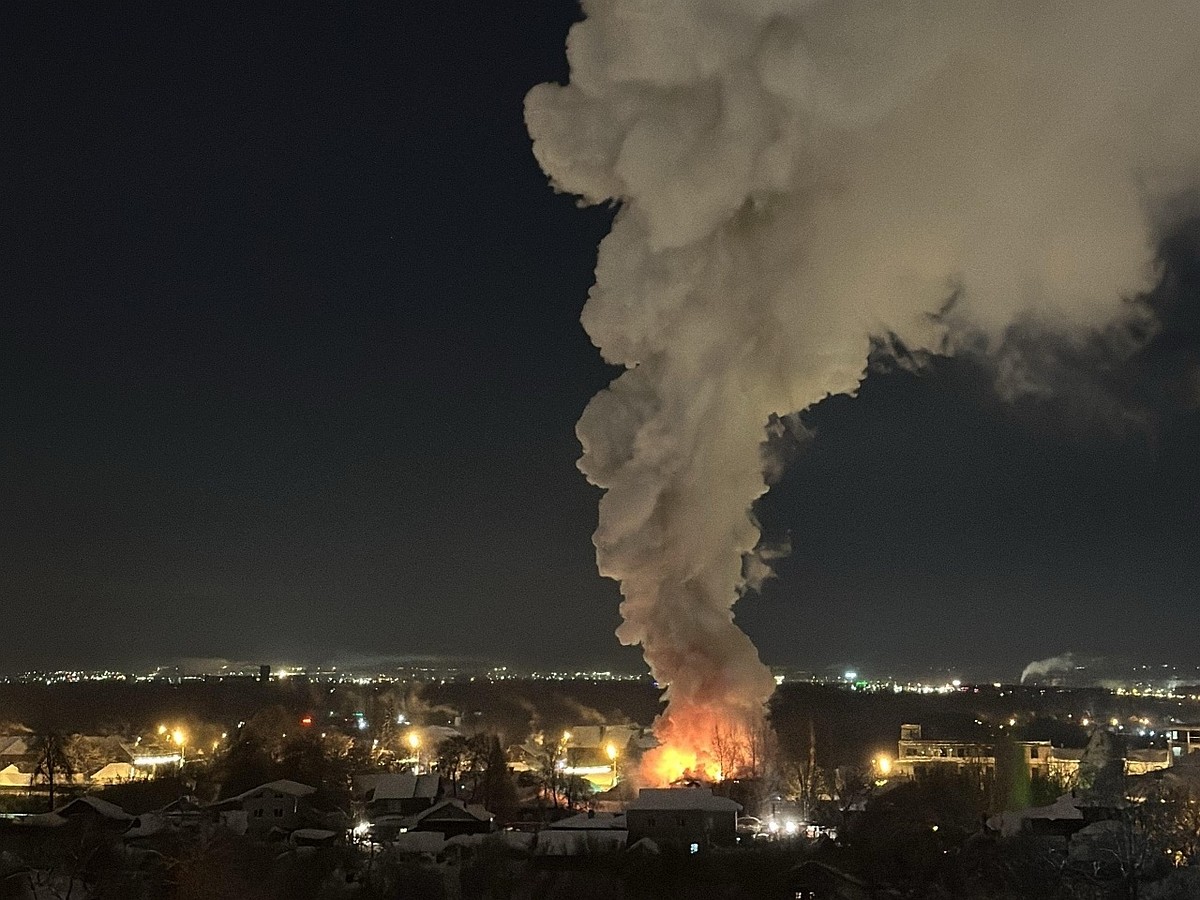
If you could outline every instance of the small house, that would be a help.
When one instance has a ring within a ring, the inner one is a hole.
[[[466,804],[458,800],[448,799],[436,804],[413,818],[409,831],[432,832],[439,832],[447,839],[456,835],[489,833],[494,830],[494,816],[480,805]]]
[[[367,819],[372,822],[384,816],[414,816],[432,807],[441,796],[441,780],[438,774],[415,775],[410,773],[396,774],[383,774],[368,776],[359,783],[364,787],[362,795]]]

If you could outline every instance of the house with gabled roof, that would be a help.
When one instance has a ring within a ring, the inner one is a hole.
[[[229,813],[241,813],[244,817],[247,832],[255,836],[262,836],[276,829],[289,833],[321,815],[312,807],[310,799],[316,792],[316,788],[286,779],[280,779],[256,787],[214,804],[210,808],[218,813],[224,821],[233,824],[235,819],[240,820],[242,816],[230,817]]]
[[[630,846],[643,838],[649,838],[660,847],[670,846],[694,852],[715,845],[733,846],[736,842],[736,821],[741,805],[731,799],[715,796],[709,787],[680,787],[674,788],[640,790],[637,799],[628,804],[625,817]]]
[[[383,816],[414,816],[430,808],[442,797],[443,791],[440,775],[434,774],[416,775],[409,773],[383,773],[360,777],[355,786],[360,789],[367,820],[374,821]]]
[[[68,822],[76,821],[97,824],[108,829],[123,831],[133,823],[135,818],[118,805],[90,795],[86,795],[74,799],[55,810],[55,814]]]
[[[33,779],[32,768],[23,771],[16,763],[10,763],[0,768],[0,788],[7,787],[18,787],[28,789]]]
[[[445,799],[414,817],[408,831],[439,832],[447,839],[457,835],[490,833],[494,828],[494,816],[481,805],[465,803],[455,799]]]
[[[31,753],[32,734],[20,734],[18,735],[6,735],[0,736],[0,760],[8,761],[14,758],[28,757]]]

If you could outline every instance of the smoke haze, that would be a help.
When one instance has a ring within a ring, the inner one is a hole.
[[[1068,652],[1060,655],[1030,662],[1023,669],[1020,678],[1020,683],[1024,683],[1029,679],[1036,679],[1044,677],[1052,673],[1070,671],[1075,668],[1076,662],[1072,653]]]
[[[568,38],[569,85],[538,85],[526,97],[526,118],[536,157],[556,188],[591,202],[620,204],[612,231],[603,241],[582,323],[606,360],[627,370],[591,401],[578,426],[584,474],[605,491],[595,541],[600,572],[621,582],[624,644],[639,644],[669,703],[657,729],[663,741],[704,754],[714,723],[753,720],[774,686],[754,647],[733,622],[731,608],[750,578],[761,582],[767,562],[759,555],[746,565],[760,538],[749,508],[765,487],[763,451],[767,422],[859,385],[874,335],[890,334],[913,350],[953,351],[955,335],[968,334],[987,351],[1015,324],[1076,337],[1145,313],[1125,300],[1153,284],[1155,243],[1194,207],[1178,200],[1194,181],[1197,158],[1200,13],[1193,0],[984,3],[980,0],[605,0],[592,0]]]

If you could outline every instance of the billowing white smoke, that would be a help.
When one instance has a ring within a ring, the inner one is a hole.
[[[731,608],[743,585],[744,560],[760,538],[749,507],[763,492],[761,445],[768,416],[801,410],[828,394],[856,390],[873,333],[892,331],[913,348],[937,347],[945,335],[934,313],[956,292],[955,321],[994,340],[1018,318],[1065,331],[1095,326],[1128,313],[1122,301],[1152,279],[1150,220],[1161,197],[1192,183],[1200,144],[1200,3],[1184,0],[584,0],[585,16],[568,38],[571,83],[535,86],[526,99],[526,118],[537,158],[555,186],[590,203],[619,202],[614,228],[603,243],[583,323],[606,360],[628,369],[593,400],[578,425],[586,476],[606,490],[595,537],[600,571],[622,583],[622,642],[641,644],[655,677],[670,688],[659,737],[701,751],[713,723],[757,716],[774,685],[750,641],[732,622]]]
[[[1060,655],[1033,661],[1026,665],[1020,676],[1020,683],[1024,683],[1031,678],[1035,679],[1042,678],[1052,673],[1070,671],[1075,668],[1075,659],[1072,653],[1068,652]]]

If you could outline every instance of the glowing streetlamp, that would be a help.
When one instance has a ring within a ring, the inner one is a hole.
[[[610,761],[615,762],[618,752],[617,747],[611,742],[607,744],[605,750],[606,754]]]
[[[172,741],[179,746],[179,751],[180,765],[183,766],[185,754],[184,752],[185,740],[185,734],[181,729],[177,728],[172,731],[170,736]]]
[[[890,775],[892,768],[892,761],[888,755],[881,755],[875,759],[877,772],[881,777],[886,778]]]

